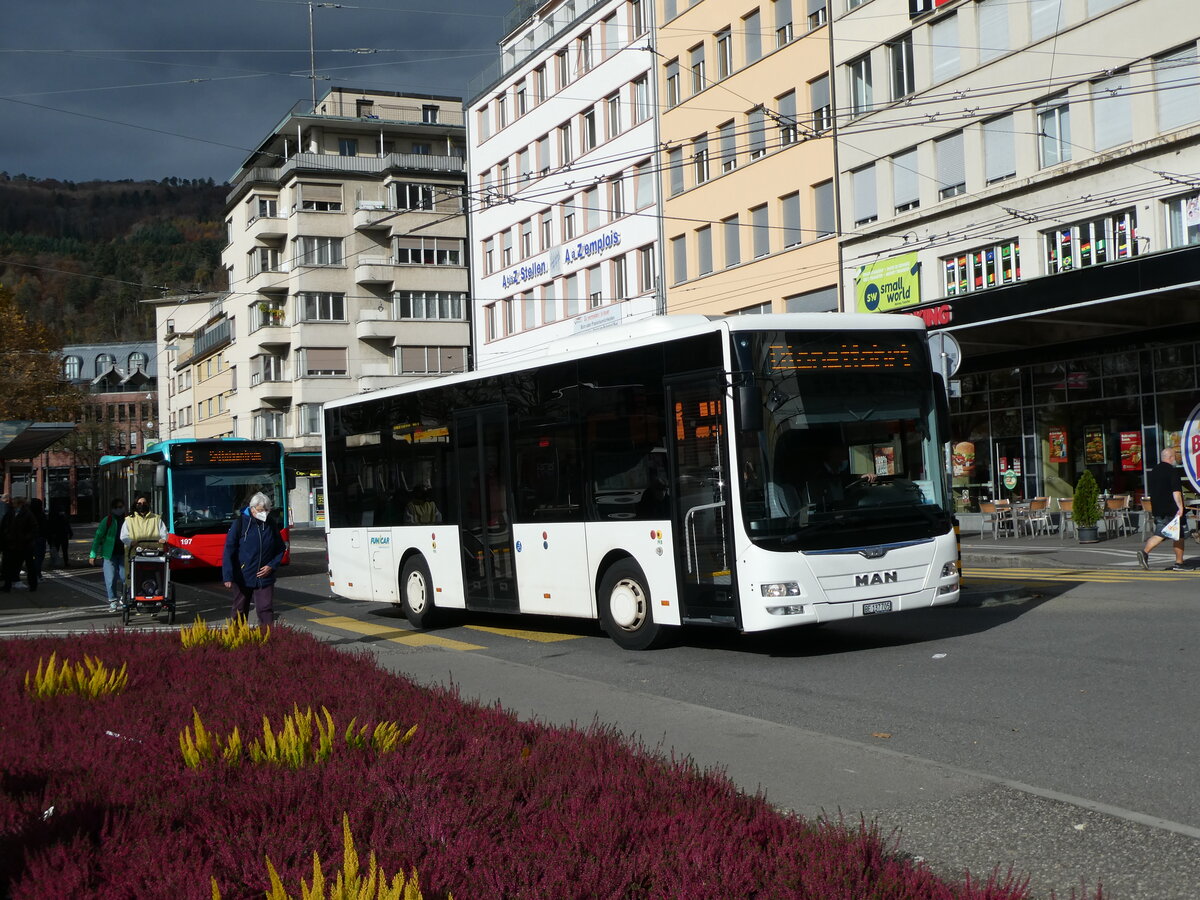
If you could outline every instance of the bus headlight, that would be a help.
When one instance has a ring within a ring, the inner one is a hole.
[[[191,553],[178,547],[171,547],[168,553],[169,558],[176,560],[186,561],[194,558]]]
[[[772,615],[780,616],[793,615],[804,615],[809,609],[804,605],[789,605],[787,606],[781,606],[767,607],[767,612]]]
[[[784,582],[782,583],[765,583],[761,585],[761,590],[762,596],[769,598],[775,598],[801,596],[801,591],[798,584],[794,582]]]
[[[957,564],[953,562],[948,562],[943,567],[940,578],[947,578],[957,576],[958,574]]]

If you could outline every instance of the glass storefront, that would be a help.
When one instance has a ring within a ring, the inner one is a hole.
[[[956,512],[978,511],[978,500],[994,498],[1020,500],[1035,496],[1070,497],[1083,469],[1091,470],[1103,492],[1133,495],[1135,504],[1145,490],[1145,473],[1166,445],[1178,448],[1184,421],[1197,402],[1196,343],[1144,348],[961,375],[962,397],[951,400],[952,476]]]

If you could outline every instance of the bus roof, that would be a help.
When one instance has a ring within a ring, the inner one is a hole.
[[[368,392],[362,392],[326,402],[323,407],[330,409],[372,399],[401,395],[431,387],[468,383],[480,378],[515,372],[542,365],[561,357],[581,358],[599,355],[613,349],[652,345],[705,333],[774,330],[834,331],[858,330],[925,331],[925,322],[917,316],[826,312],[822,313],[789,313],[730,316],[671,315],[632,320],[571,336],[517,358],[480,369],[452,375],[415,380],[406,384]]]
[[[171,446],[176,445],[203,443],[245,442],[251,439],[233,436],[217,438],[173,438],[160,441],[150,444],[141,454],[119,455],[105,455],[100,458],[99,465],[103,466],[127,460],[142,459],[149,457],[168,458]],[[261,441],[258,443],[278,443],[274,441]]]

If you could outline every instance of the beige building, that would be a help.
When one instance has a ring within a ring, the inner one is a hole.
[[[659,160],[664,211],[663,224],[668,313],[707,313],[822,311],[837,308],[838,263],[828,37],[824,0],[692,0],[656,0],[661,151]]]
[[[287,113],[234,175],[226,207],[227,244],[222,255],[231,286],[228,294],[157,300],[158,342],[177,349],[164,356],[162,418],[170,437],[230,436],[281,440],[299,478],[291,499],[294,522],[310,521],[319,495],[319,439],[322,403],[338,397],[468,368],[470,342],[463,205],[465,132],[460,98],[333,88],[315,104],[304,100]]]

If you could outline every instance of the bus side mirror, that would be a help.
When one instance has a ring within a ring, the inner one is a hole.
[[[948,400],[948,386],[942,376],[935,374],[933,387],[935,394],[938,432],[936,436],[938,442],[944,444],[950,442],[950,431],[949,427],[950,415]]]
[[[294,490],[296,488],[297,478],[297,471],[293,468],[285,468],[285,475],[286,487],[288,491]]]
[[[165,488],[166,484],[166,466],[162,464],[156,466],[154,474],[154,484],[156,488]]]
[[[754,379],[747,376],[745,381],[736,385],[734,389],[738,415],[738,430],[745,432],[753,432],[761,430],[763,425],[762,394],[758,391]]]

